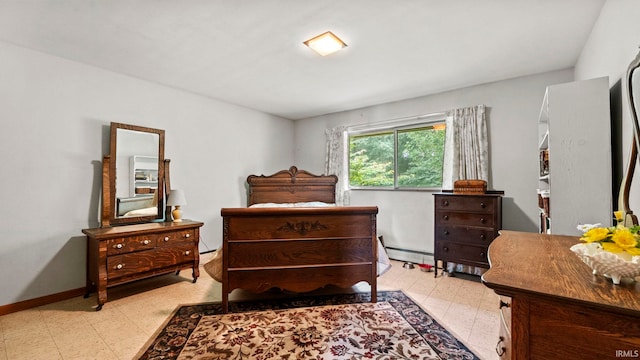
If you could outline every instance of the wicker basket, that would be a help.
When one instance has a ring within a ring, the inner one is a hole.
[[[485,194],[487,189],[487,185],[486,181],[482,180],[478,180],[474,179],[475,180],[455,180],[454,185],[453,194]]]

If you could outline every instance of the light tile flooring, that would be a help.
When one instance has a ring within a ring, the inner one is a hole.
[[[0,360],[35,359],[132,359],[162,325],[178,304],[184,304],[217,301],[221,298],[221,285],[212,279],[201,268],[201,275],[196,284],[191,283],[190,271],[184,271],[178,276],[170,274],[109,289],[109,300],[101,311],[95,312],[95,295],[87,299],[79,297],[32,309],[0,316]],[[447,276],[434,278],[433,273],[422,272],[418,269],[404,269],[401,262],[394,261],[391,269],[378,279],[378,290],[402,290],[479,355],[482,359],[498,359],[494,349],[497,341],[499,324],[498,297],[475,277],[468,279]],[[232,300],[243,296],[242,291],[233,291]],[[202,255],[201,263],[207,262],[207,255]],[[357,286],[367,290],[367,284]]]

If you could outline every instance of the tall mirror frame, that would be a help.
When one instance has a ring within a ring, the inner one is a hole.
[[[165,163],[164,154],[165,130],[112,122],[110,126],[110,154],[103,159],[103,204],[101,226],[125,225],[163,220],[165,214],[164,210],[165,187]],[[151,166],[140,166],[148,170],[139,170],[134,168],[134,157],[141,158],[148,163],[152,161]],[[133,150],[123,151],[123,149],[135,149],[139,144],[131,143],[138,139],[149,144],[149,139],[152,139],[152,146],[145,145],[144,150]],[[137,189],[135,183],[139,180],[151,184]],[[143,205],[137,205],[141,199],[146,199]],[[142,195],[140,190],[146,190]]]
[[[618,209],[624,212],[624,226],[638,225],[638,218],[629,207],[629,195],[638,157],[638,151],[640,148],[640,124],[638,118],[638,110],[640,107],[640,51],[629,65],[626,75],[627,98],[630,110],[630,115],[633,126],[633,140],[626,172],[622,182],[619,200]]]

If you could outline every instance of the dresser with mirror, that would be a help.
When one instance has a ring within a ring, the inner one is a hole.
[[[164,130],[111,122],[110,127],[110,154],[103,157],[101,227],[81,230],[87,237],[87,268],[86,297],[97,292],[97,311],[107,302],[107,290],[111,287],[145,278],[174,272],[178,274],[182,269],[191,269],[193,283],[199,276],[199,229],[204,223],[190,220],[172,221],[170,208],[165,205],[170,192],[169,160],[164,158]]]

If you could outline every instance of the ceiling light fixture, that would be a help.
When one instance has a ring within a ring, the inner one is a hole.
[[[347,46],[343,41],[330,31],[328,31],[303,42],[304,44],[313,50],[321,56],[325,56],[335,52]]]

